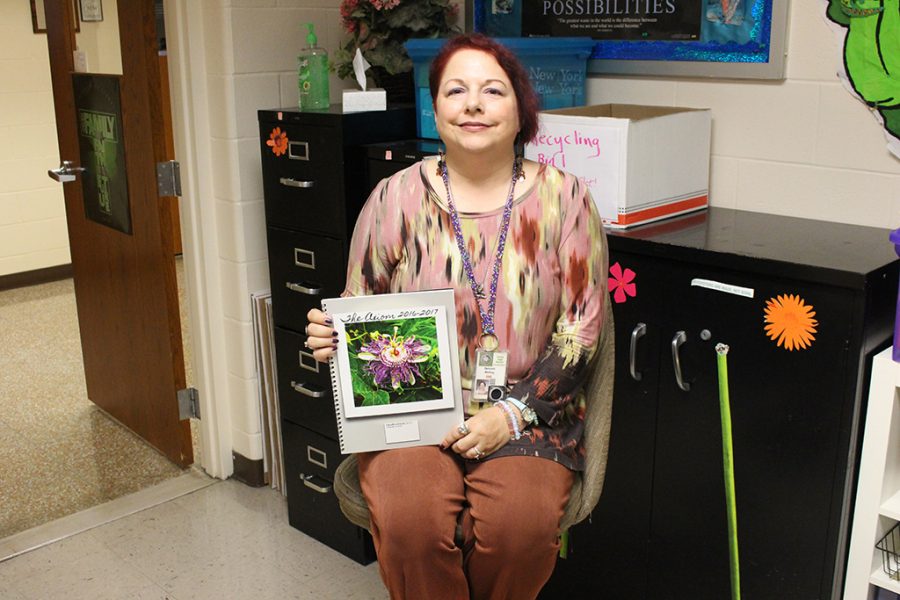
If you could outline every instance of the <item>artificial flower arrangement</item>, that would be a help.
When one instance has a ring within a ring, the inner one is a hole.
[[[373,67],[382,69],[389,75],[412,71],[413,65],[402,44],[411,38],[435,38],[449,36],[460,31],[455,25],[460,7],[449,0],[342,0],[340,10],[342,26],[352,38],[335,53],[333,66],[338,76],[344,79],[353,77],[352,62],[358,47],[362,52],[363,56]]]

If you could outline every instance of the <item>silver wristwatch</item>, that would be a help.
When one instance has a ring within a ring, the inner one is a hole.
[[[515,406],[521,414],[526,426],[531,425],[538,425],[538,418],[533,408],[518,399],[511,397],[507,397],[506,401]]]

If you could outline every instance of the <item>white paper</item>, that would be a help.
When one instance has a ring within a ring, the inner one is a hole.
[[[365,91],[367,86],[366,83],[366,78],[365,71],[371,66],[363,56],[359,48],[358,48],[352,62],[355,78],[362,91]]]
[[[390,444],[419,441],[421,439],[418,425],[418,421],[404,421],[400,422],[392,422],[384,424],[385,440],[385,444]]]
[[[754,297],[755,293],[754,289],[700,278],[694,278],[691,282],[691,286],[701,287],[713,290],[736,295],[750,298]]]
[[[540,115],[540,130],[538,136],[525,147],[525,158],[557,167],[575,174],[591,192],[592,198],[602,218],[616,220],[618,199],[623,196],[627,172],[622,149],[627,146],[627,133],[628,121],[624,119],[581,117],[560,118],[547,115]]]

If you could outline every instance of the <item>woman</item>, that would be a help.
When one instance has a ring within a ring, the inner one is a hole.
[[[455,288],[462,377],[467,420],[447,433],[441,445],[359,454],[360,482],[371,512],[371,527],[383,580],[394,599],[533,599],[552,574],[559,546],[559,522],[567,502],[575,470],[583,469],[583,384],[599,335],[606,293],[606,241],[588,190],[574,177],[552,167],[522,160],[515,150],[537,134],[537,98],[520,63],[507,48],[477,33],[450,39],[431,63],[430,82],[437,128],[447,151],[441,157],[426,159],[379,183],[359,217],[352,240],[345,296],[449,288]],[[477,364],[505,350],[510,396],[503,402],[475,402],[471,390]],[[327,360],[335,346],[329,316],[315,309],[309,312],[308,343],[318,360]],[[458,548],[453,537],[459,522],[465,543]]]

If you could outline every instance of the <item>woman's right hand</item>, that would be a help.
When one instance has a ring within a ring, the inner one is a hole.
[[[307,347],[313,351],[313,355],[316,360],[320,362],[327,362],[334,352],[337,347],[337,333],[333,326],[333,322],[330,316],[326,313],[313,307],[307,314],[308,323],[305,329],[307,337]]]

